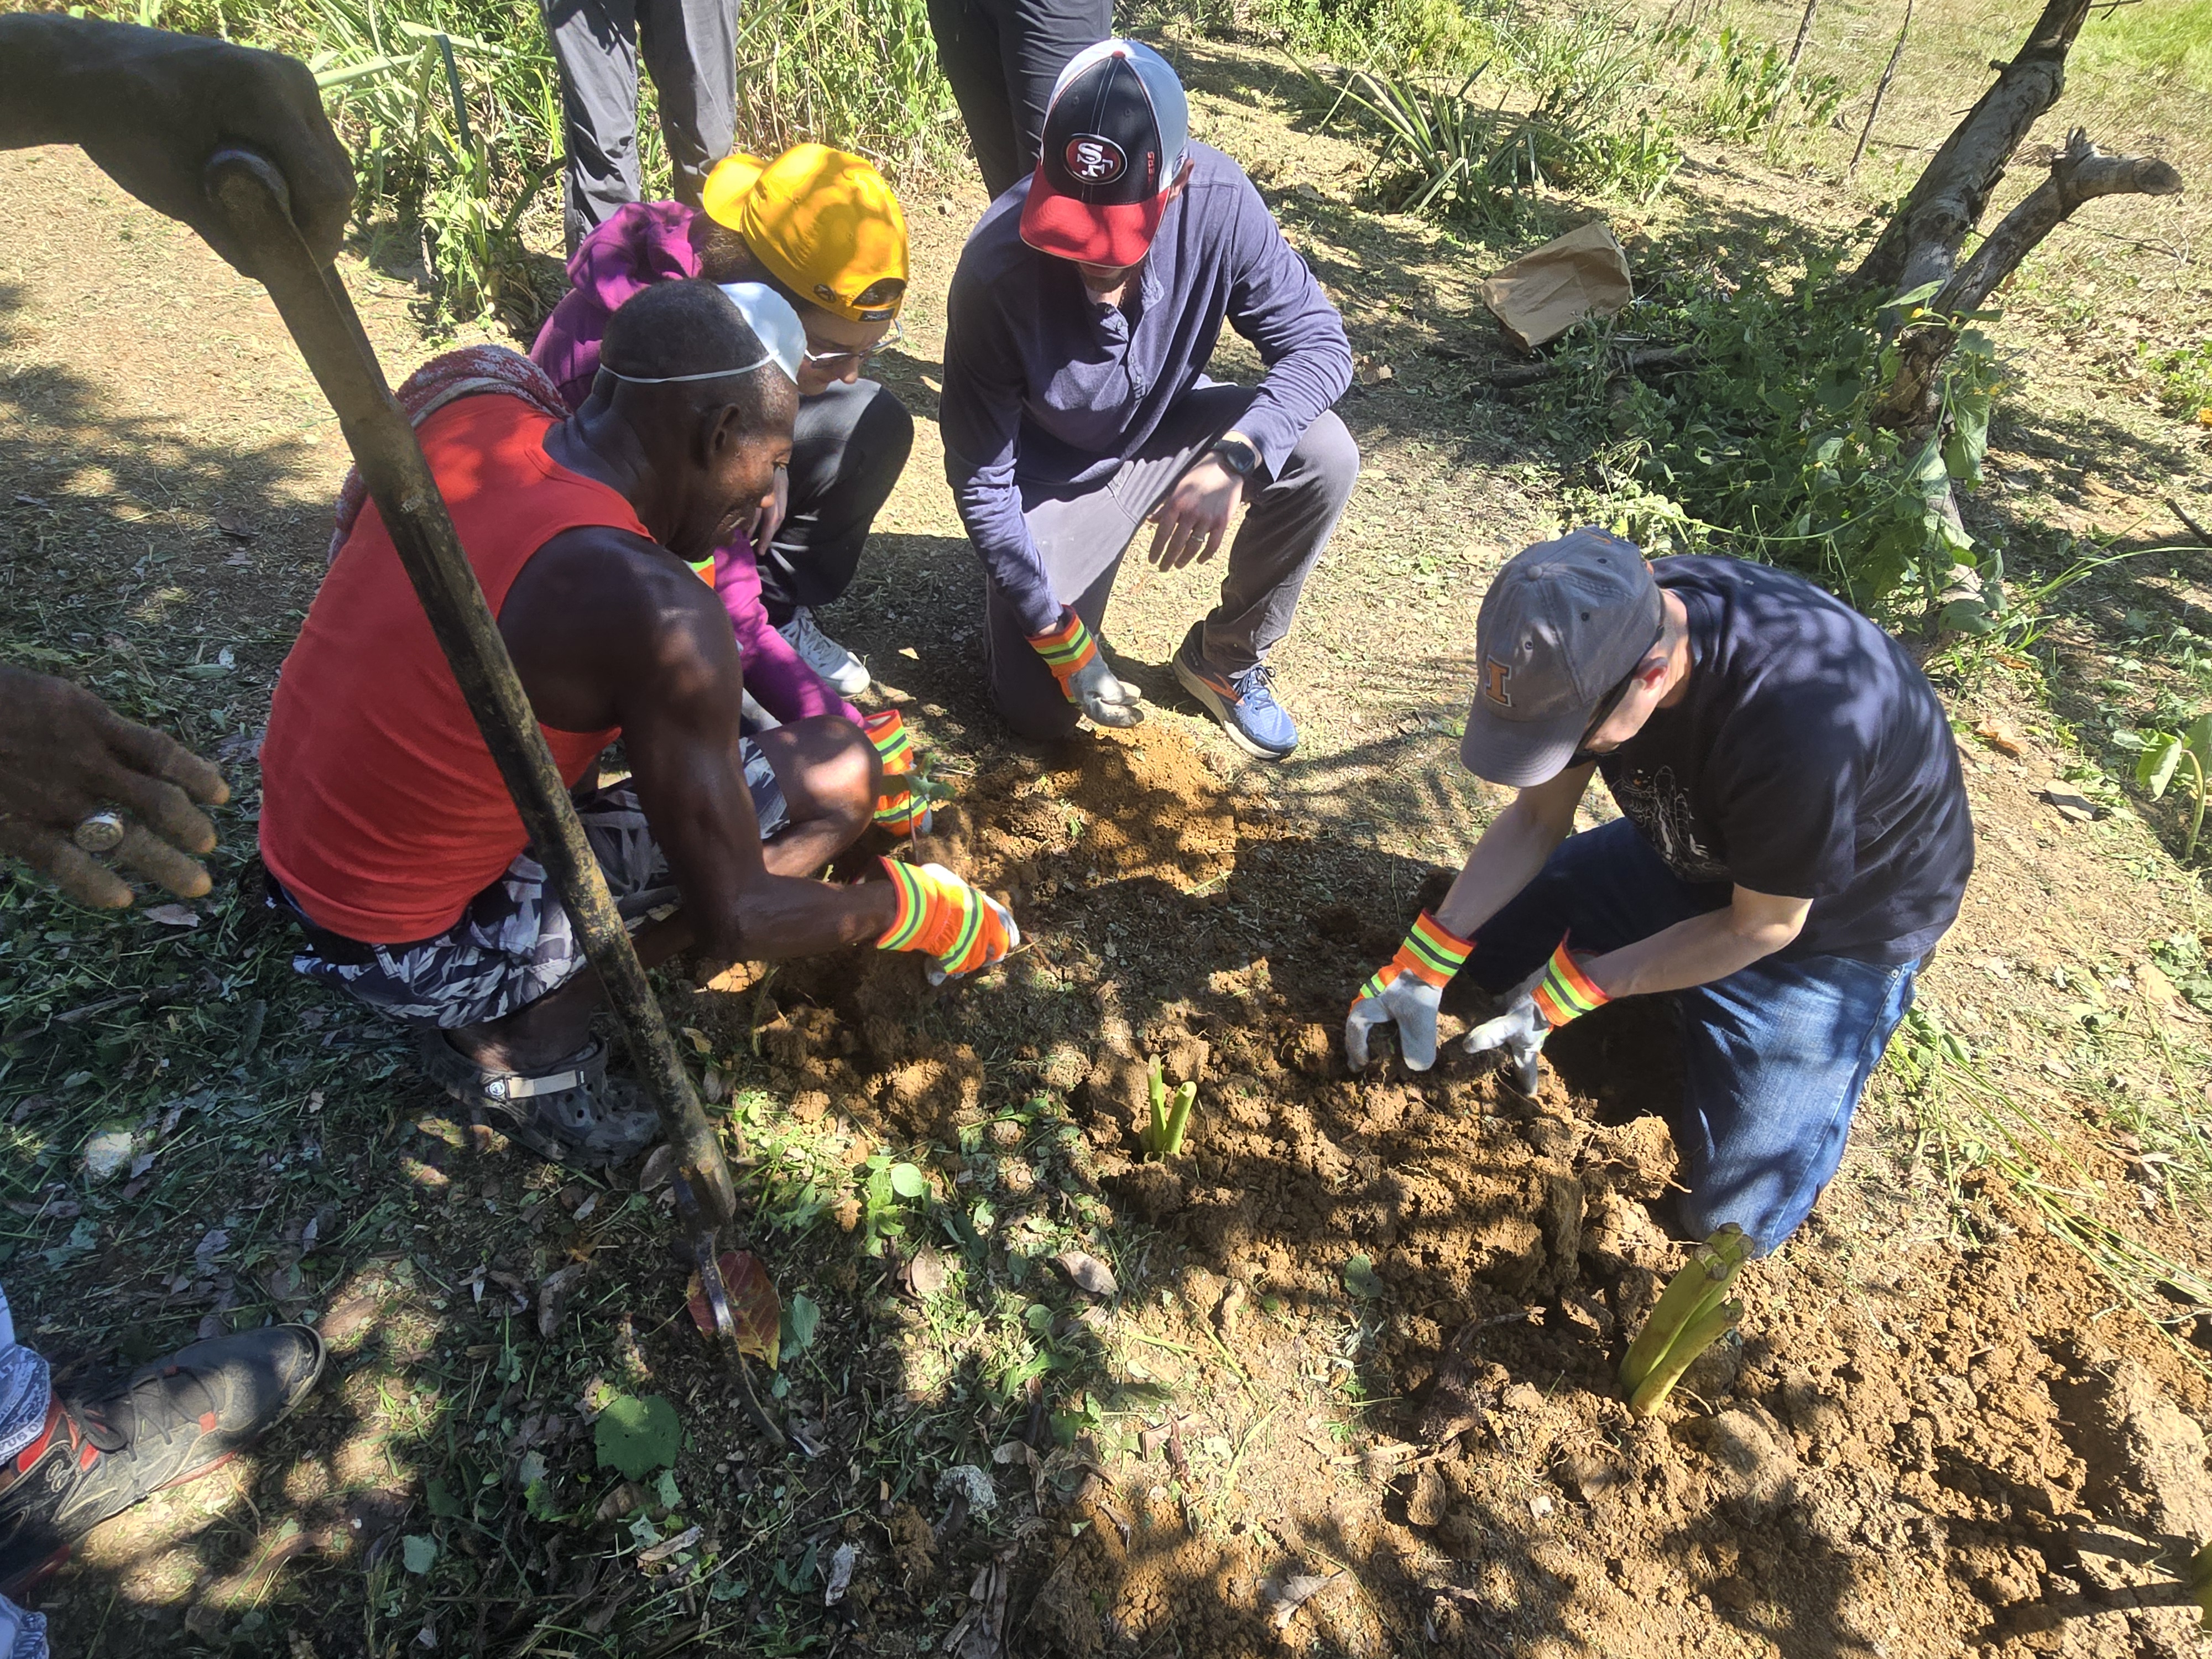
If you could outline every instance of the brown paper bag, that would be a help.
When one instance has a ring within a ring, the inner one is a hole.
[[[1607,222],[1596,220],[1523,255],[1482,283],[1479,291],[1483,302],[1498,315],[1509,338],[1523,351],[1529,351],[1562,335],[1573,323],[1590,316],[1609,316],[1623,309],[1633,297],[1631,275],[1625,254]]]

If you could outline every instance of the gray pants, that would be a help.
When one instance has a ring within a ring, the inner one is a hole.
[[[927,7],[940,65],[954,93],[988,191],[994,198],[1034,170],[1047,106],[1060,71],[1075,55],[1112,33],[1111,0],[928,0]]]
[[[1353,437],[1334,411],[1324,411],[1305,432],[1275,479],[1247,494],[1243,518],[1231,545],[1218,604],[1204,621],[1200,649],[1212,666],[1233,675],[1255,665],[1288,632],[1305,579],[1323,552],[1356,481],[1359,459]],[[1173,409],[1145,450],[1107,478],[1073,491],[1066,486],[1023,485],[1024,514],[1056,599],[1073,608],[1094,635],[1100,634],[1122,556],[1146,517],[1221,433],[1232,427],[1255,395],[1250,389],[1226,385],[1197,387]],[[1074,731],[1079,716],[1030,642],[1012,607],[987,581],[986,666],[994,704],[1017,735],[1040,741],[1064,738]]]
[[[735,127],[737,0],[542,0],[550,44],[560,73],[568,147],[564,219],[568,252],[621,206],[641,198],[636,137],[638,60],[641,50],[658,93],[663,136],[673,167],[675,198],[696,207],[707,173],[732,150]]]

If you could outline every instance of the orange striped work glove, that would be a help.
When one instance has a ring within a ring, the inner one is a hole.
[[[1562,940],[1543,968],[1509,995],[1502,1012],[1469,1031],[1463,1046],[1469,1054],[1503,1048],[1510,1064],[1509,1077],[1523,1095],[1534,1095],[1539,1081],[1538,1058],[1547,1038],[1556,1029],[1609,1001],[1607,994],[1586,975]]]
[[[891,708],[866,717],[862,726],[880,758],[884,787],[876,802],[872,822],[895,835],[927,834],[931,827],[931,810],[927,799],[911,788],[908,781],[915,769],[917,756],[899,711]]]
[[[1063,608],[1059,623],[1048,632],[1028,638],[1059,684],[1064,696],[1097,725],[1127,728],[1144,719],[1136,690],[1118,680],[1100,656],[1089,629],[1072,609]]]
[[[919,951],[929,956],[928,974],[932,983],[970,974],[997,962],[1021,942],[1018,929],[1008,908],[939,864],[915,866],[888,859],[881,860],[898,895],[898,913],[891,927],[878,939],[878,948],[891,951]]]
[[[1432,1067],[1436,1057],[1437,1012],[1443,988],[1472,951],[1474,941],[1457,939],[1425,911],[1419,918],[1395,957],[1366,981],[1352,1004],[1344,1039],[1348,1063],[1356,1073],[1368,1063],[1371,1030],[1378,1024],[1396,1024],[1401,1053],[1408,1069],[1423,1072]]]

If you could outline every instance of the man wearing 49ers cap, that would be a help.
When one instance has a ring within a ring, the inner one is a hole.
[[[1534,1093],[1542,1042],[1558,1026],[1624,996],[1669,994],[1683,1035],[1681,1094],[1665,1102],[1688,1187],[1678,1218],[1692,1237],[1735,1222],[1764,1254],[1802,1223],[1838,1167],[1859,1094],[1912,999],[1917,972],[1955,917],[1973,861],[1973,833],[1954,738],[1935,693],[1903,650],[1869,620],[1800,576],[1719,556],[1645,559],[1630,543],[1588,528],[1527,549],[1505,565],[1483,599],[1476,630],[1477,684],[1460,756],[1470,772],[1519,792],[1485,832],[1443,902],[1418,921],[1397,957],[1362,987],[1346,1022],[1347,1059],[1363,1069],[1375,1027],[1394,1024],[1409,1069],[1433,1064],[1442,988],[1458,972],[1504,1000],[1465,1046],[1504,1053],[1520,1089]],[[1583,834],[1568,834],[1593,771],[1600,772],[1624,816]]]
[[[948,473],[965,527],[987,569],[987,666],[993,702],[1017,734],[1040,740],[1066,737],[1085,715],[1098,725],[1129,726],[1142,718],[1136,690],[1113,674],[1095,642],[1125,552],[1143,526],[1153,527],[1146,556],[1163,569],[1212,558],[1241,504],[1248,510],[1230,548],[1218,605],[1192,626],[1172,662],[1178,680],[1249,752],[1279,760],[1297,747],[1297,727],[1273,696],[1265,657],[1288,631],[1304,581],[1327,544],[1358,474],[1357,447],[1331,406],[1351,383],[1352,357],[1340,315],[1231,158],[1188,137],[1185,94],[1166,60],[1140,43],[1109,39],[1070,61],[1054,88],[1036,172],[996,200],[969,238],[951,283],[940,419]],[[1204,373],[1224,321],[1256,346],[1267,371],[1255,388],[1214,383]]]

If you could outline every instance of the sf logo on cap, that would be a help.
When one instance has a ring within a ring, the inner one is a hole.
[[[1492,658],[1487,663],[1486,696],[1499,706],[1510,708],[1513,706],[1513,698],[1505,688],[1513,671],[1509,663]]]
[[[1107,185],[1118,180],[1127,170],[1127,158],[1121,148],[1108,138],[1094,135],[1081,135],[1068,141],[1063,157],[1070,175],[1087,185]]]

